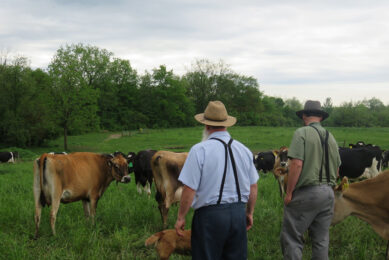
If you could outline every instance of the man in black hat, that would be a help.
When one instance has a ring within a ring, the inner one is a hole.
[[[281,233],[281,245],[284,259],[302,259],[303,237],[305,231],[309,229],[312,242],[312,259],[328,259],[329,228],[333,214],[334,202],[334,194],[332,188],[335,184],[340,164],[341,163],[337,144],[332,134],[331,134],[319,124],[328,117],[328,113],[322,110],[321,106],[319,101],[312,101],[310,100],[305,103],[304,109],[296,112],[296,115],[303,120],[305,126],[298,129],[295,132],[288,151],[288,156],[290,159],[288,175],[288,182],[286,194],[284,201],[284,215]]]

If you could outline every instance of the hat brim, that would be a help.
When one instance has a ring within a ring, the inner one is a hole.
[[[327,117],[328,119],[329,114],[327,112],[320,110],[299,110],[301,111],[297,111],[296,114],[301,120],[304,113],[315,113],[322,116],[322,120],[320,121],[324,121]]]
[[[200,123],[205,125],[216,126],[223,126],[228,127],[232,126],[236,123],[237,119],[236,118],[231,116],[227,116],[227,119],[223,121],[217,121],[209,120],[204,117],[204,113],[201,113],[194,116],[194,118]]]

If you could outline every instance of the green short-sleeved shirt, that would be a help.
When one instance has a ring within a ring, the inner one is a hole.
[[[295,131],[291,144],[288,150],[288,157],[303,160],[303,168],[295,188],[296,189],[306,186],[319,185],[320,183],[319,174],[322,166],[322,183],[327,183],[326,175],[324,150],[322,146],[320,138],[316,130],[310,126],[306,126],[300,128]],[[336,185],[336,178],[337,170],[341,163],[338,148],[336,141],[331,133],[329,133],[328,145],[329,149],[329,161],[330,181],[330,185]],[[325,135],[325,130],[320,123],[316,122],[310,124],[318,129],[324,141]]]

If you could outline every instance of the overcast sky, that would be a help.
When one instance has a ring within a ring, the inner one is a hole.
[[[335,105],[351,101],[359,101],[376,97],[389,106],[389,1],[385,0],[309,0],[258,0],[248,1],[224,0],[220,1],[204,0],[130,0],[0,0],[0,52],[9,56],[21,55],[29,58],[32,67],[46,69],[57,49],[68,44],[81,43],[98,47],[113,52],[115,57],[130,60],[132,66],[140,74],[164,64],[177,75],[183,75],[196,59],[206,58],[214,62],[221,60],[230,65],[232,70],[243,75],[255,77],[265,95],[287,98],[297,97],[302,103],[308,99],[316,99],[324,102],[327,97],[331,97]]]

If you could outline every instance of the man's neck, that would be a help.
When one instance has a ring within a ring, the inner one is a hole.
[[[307,126],[311,124],[312,123],[319,123],[321,122],[321,118],[315,117],[309,117],[305,119],[305,125]]]

